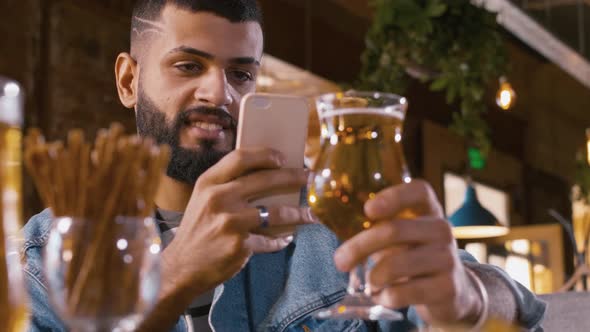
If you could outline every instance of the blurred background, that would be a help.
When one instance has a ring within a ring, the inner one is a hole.
[[[449,128],[453,113],[462,107],[459,101],[447,103],[444,91],[432,92],[430,82],[409,75],[404,93],[410,104],[404,135],[405,151],[413,176],[430,180],[449,216],[463,203],[467,174],[474,180],[482,204],[495,215],[500,223],[510,228],[509,237],[462,242],[485,260],[507,267],[516,266],[514,273],[529,287],[539,292],[556,291],[573,271],[572,246],[562,229],[546,211],[552,208],[571,220],[573,202],[571,192],[576,182],[576,155],[586,147],[586,129],[590,124],[590,2],[574,0],[541,0],[519,1],[484,1],[489,10],[501,12],[497,29],[510,64],[504,73],[518,98],[513,107],[506,111],[496,104],[496,93],[500,87],[500,76],[487,81],[482,102],[488,108],[483,118],[489,129],[490,148],[483,168],[471,167],[473,162],[466,152],[469,142]],[[128,50],[132,0],[1,0],[0,5],[0,74],[16,79],[23,84],[26,92],[26,127],[40,127],[50,139],[61,138],[72,128],[83,128],[91,134],[113,121],[121,121],[130,131],[135,128],[133,112],[119,104],[114,81],[114,60],[119,52]],[[312,97],[323,92],[354,87],[361,79],[362,65],[361,56],[365,50],[367,33],[374,24],[374,8],[365,0],[260,0],[265,20],[266,54],[258,88],[263,91],[288,92]],[[25,216],[29,217],[42,209],[29,180],[25,182]],[[309,131],[312,136],[318,134],[316,125]],[[586,228],[580,228],[582,239]]]

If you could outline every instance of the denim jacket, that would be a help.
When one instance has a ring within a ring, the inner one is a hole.
[[[251,331],[278,332],[321,331],[385,331],[398,332],[409,331],[423,325],[413,308],[403,309],[405,321],[366,323],[358,320],[340,321],[333,320],[319,321],[311,317],[310,313],[335,303],[344,296],[347,283],[347,275],[337,271],[332,260],[334,251],[339,243],[333,234],[321,225],[307,225],[299,228],[291,245],[279,252],[253,256],[243,270],[234,277],[216,289],[209,320],[215,332]],[[31,219],[24,227],[25,242],[21,252],[25,260],[24,269],[31,300],[31,331],[67,331],[64,325],[50,307],[42,269],[42,251],[47,241],[52,219],[50,211],[46,210]],[[460,251],[461,258],[470,268],[497,275],[508,285],[515,297],[518,307],[518,319],[520,324],[530,330],[537,330],[545,312],[545,304],[523,287],[513,281],[501,270],[492,266],[477,264],[473,258],[465,252]],[[186,318],[180,317],[172,332],[183,332],[189,329]]]

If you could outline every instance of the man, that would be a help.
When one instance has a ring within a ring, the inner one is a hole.
[[[185,331],[194,319],[196,331],[317,331],[406,331],[418,325],[463,324],[472,327],[487,317],[498,317],[530,329],[537,327],[544,313],[544,304],[497,269],[472,262],[466,253],[459,253],[432,189],[420,180],[384,190],[365,206],[367,217],[381,222],[341,245],[329,231],[313,222],[307,209],[289,206],[268,207],[270,226],[308,224],[298,228],[294,237],[274,240],[253,234],[260,225],[261,211],[248,206],[248,201],[277,189],[302,187],[308,178],[306,172],[281,169],[282,156],[265,148],[234,150],[239,101],[247,93],[253,91],[264,48],[260,12],[254,0],[139,0],[133,14],[131,52],[119,54],[115,68],[119,96],[124,105],[135,110],[139,135],[155,137],[159,142],[170,144],[173,150],[170,166],[156,197],[158,222],[167,246],[162,255],[162,286],[158,303],[142,324],[141,329],[147,331]],[[374,265],[368,277],[376,302],[391,308],[402,308],[408,319],[400,322],[316,321],[310,314],[339,300],[345,292],[347,271],[370,255]],[[40,275],[40,254],[51,215],[44,211],[26,225],[27,243],[24,248],[32,298],[33,330],[62,330],[63,326],[50,309]],[[417,217],[412,220],[398,219],[398,214],[409,209]],[[180,317],[190,307],[193,319]],[[214,299],[207,293],[216,287]]]

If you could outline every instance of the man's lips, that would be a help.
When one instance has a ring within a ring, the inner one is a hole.
[[[186,142],[186,144],[193,144],[203,140],[207,140],[211,141],[222,140],[226,139],[226,134],[235,131],[235,123],[232,117],[225,110],[213,108],[199,108],[189,111],[183,112],[182,117],[183,130]]]
[[[205,122],[201,121],[192,122],[187,125],[187,132],[190,138],[196,140],[215,140],[223,138],[225,135],[224,131],[224,127],[216,123]]]
[[[231,118],[222,118],[215,115],[209,115],[194,113],[187,117],[185,124],[188,126],[193,126],[196,124],[206,124],[210,127],[217,126],[222,127],[219,129],[229,129],[231,126]],[[198,125],[204,129],[208,129],[208,126]]]

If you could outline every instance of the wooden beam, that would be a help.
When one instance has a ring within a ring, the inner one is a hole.
[[[335,4],[340,6],[346,9],[350,13],[355,15],[366,19],[371,20],[373,16],[373,12],[369,5],[368,0],[332,0]]]
[[[549,1],[545,0],[531,0],[523,2],[523,8],[531,10],[542,10],[549,9],[557,7],[572,6],[578,5],[580,2],[580,0],[553,0]],[[590,5],[590,0],[582,0],[582,3],[586,5]]]
[[[260,74],[257,83],[257,91],[274,93],[287,94],[309,97],[314,97],[321,94],[340,91],[340,87],[336,83],[332,82],[309,71],[279,59],[269,54],[264,54],[262,61]]]
[[[360,14],[364,12],[351,11],[358,6],[351,6],[351,0],[329,0],[327,1],[312,1],[312,14],[314,19],[320,19],[338,31],[349,36],[354,39],[359,40],[364,40],[366,31],[367,31],[370,25],[371,16],[367,17]],[[281,1],[301,8],[305,8],[306,1],[297,0],[281,0]],[[348,6],[343,6],[342,3],[348,3]]]
[[[558,66],[585,86],[590,89],[590,63],[581,55],[554,36],[519,8],[508,0],[470,0],[475,5],[482,6],[491,11],[498,13],[498,20],[500,24],[517,37]]]

